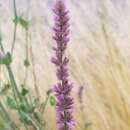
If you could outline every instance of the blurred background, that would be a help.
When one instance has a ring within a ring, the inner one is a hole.
[[[76,122],[75,130],[130,130],[130,55],[130,28],[129,30],[130,22],[130,0],[81,0],[83,1],[75,0],[65,0],[67,6],[70,12],[71,38],[66,55],[69,57],[70,61],[69,66],[70,74],[70,78],[73,82],[74,86],[72,94],[75,102],[75,109],[74,114]],[[53,14],[52,10],[55,0],[16,0],[17,15],[29,21],[29,26],[26,30],[26,21],[23,22],[24,29],[19,23],[16,30],[15,44],[12,57],[13,61],[11,65],[13,71],[17,82],[20,86],[25,81],[28,89],[32,92],[30,92],[34,97],[38,96],[41,102],[46,99],[46,93],[57,81],[55,74],[55,67],[51,64],[50,59],[53,54],[52,48],[55,43],[52,39]],[[0,29],[2,40],[2,42],[6,52],[11,50],[15,32],[14,29],[14,11],[13,0],[0,0]],[[56,130],[55,112],[55,108],[48,104],[43,117],[46,123],[46,130]],[[0,79],[1,85],[8,82],[9,79],[6,71],[4,67],[0,65]],[[28,68],[24,67],[24,59],[29,59],[30,65]]]

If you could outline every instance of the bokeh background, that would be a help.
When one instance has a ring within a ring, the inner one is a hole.
[[[75,110],[74,114],[76,122],[75,130],[130,130],[130,28],[130,0],[65,0],[69,10],[70,10],[71,38],[67,51],[67,55],[70,59],[69,67],[70,71],[70,78],[73,82],[74,86],[72,94],[75,100]],[[27,33],[20,25],[17,29],[16,42],[14,50],[12,67],[18,83],[21,84],[25,81],[25,75],[27,74],[27,87],[32,91],[31,94],[35,96],[39,95],[41,101],[45,100],[46,92],[49,89],[56,83],[55,71],[55,67],[51,64],[50,59],[53,54],[52,48],[55,43],[52,39],[53,13],[52,14],[52,8],[55,0],[16,0],[17,10],[18,15],[30,20],[30,25]],[[13,20],[14,16],[13,7],[13,0],[0,0],[0,31],[2,35],[2,41],[6,51],[10,51],[13,39],[14,25]],[[45,114],[43,116],[46,120],[46,130],[56,130],[55,109],[48,104]],[[4,67],[1,67],[0,76],[0,81],[5,83],[8,77]],[[27,73],[25,68],[23,62],[27,55],[31,63]],[[78,95],[80,86],[84,87],[82,95],[82,105],[79,101],[79,95]]]

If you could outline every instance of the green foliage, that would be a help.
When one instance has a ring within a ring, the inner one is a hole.
[[[18,24],[19,19],[17,18],[19,17],[15,17],[13,20],[14,23],[17,24]]]
[[[8,51],[7,54],[3,57],[0,59],[0,64],[9,65],[12,61],[11,55]]]
[[[36,112],[34,112],[33,115],[35,119],[39,122],[41,121],[40,115]]]
[[[55,106],[56,102],[55,98],[52,96],[50,96],[49,101],[49,102],[51,106]]]
[[[24,65],[25,67],[29,67],[30,65],[30,63],[28,59],[25,59],[24,61]]]
[[[24,124],[28,125],[32,125],[32,121],[30,120],[30,116],[28,115],[32,115],[36,120],[40,121],[40,117],[39,117],[38,113],[37,113],[33,110],[35,110],[35,107],[32,105],[27,104],[29,105],[25,104],[27,103],[19,102],[20,105],[18,107],[14,99],[8,96],[7,99],[7,104],[9,107],[9,108],[17,110],[19,116],[20,122],[21,120]],[[27,90],[25,89],[23,89],[23,93],[22,96],[25,96],[27,94]]]
[[[17,109],[17,105],[14,99],[8,96],[7,97],[7,105],[12,109]]]
[[[20,113],[19,111],[20,120],[23,122],[27,125],[32,125],[32,119],[36,120],[37,122],[41,122],[40,114],[39,113],[35,111],[36,107],[32,105],[24,105],[22,104],[19,109]]]
[[[26,124],[27,125],[31,125],[32,124],[26,113],[24,111],[20,110],[19,112],[20,120]]]
[[[21,17],[19,17],[19,22],[22,27],[26,29],[28,29],[29,25],[29,22],[23,18]]]
[[[19,109],[26,113],[30,113],[34,112],[35,107],[34,107],[31,105],[27,105],[21,104]]]
[[[13,21],[15,24],[19,24],[20,25],[25,29],[27,30],[28,29],[30,25],[29,21],[28,21],[21,16],[18,16],[14,18]]]
[[[39,100],[38,100],[33,97],[30,98],[30,95],[28,95],[29,91],[30,90],[26,89],[25,85],[18,86],[20,85],[18,84],[17,84],[13,70],[10,65],[12,61],[12,53],[14,48],[13,44],[14,45],[17,35],[16,36],[17,30],[17,25],[21,26],[25,31],[27,31],[30,25],[30,22],[21,16],[17,16],[17,12],[13,21],[15,25],[14,30],[13,42],[11,50],[11,53],[8,52],[0,57],[0,65],[5,65],[9,79],[9,83],[1,87],[0,92],[0,97],[4,92],[6,100],[4,100],[6,105],[6,106],[5,110],[6,110],[8,106],[9,111],[10,109],[14,111],[15,113],[19,118],[20,119],[19,122],[24,124],[25,128],[26,129],[28,125],[30,125],[34,128],[37,127],[35,128],[41,129],[42,123],[40,122],[44,121],[41,119],[41,115],[40,111],[38,111],[40,107],[39,106],[40,103]],[[11,114],[5,111],[6,112],[5,113],[3,116],[7,118],[6,123],[5,125],[9,124],[10,127],[9,130],[15,130],[18,128],[13,121],[13,118],[9,116],[7,116]],[[30,65],[29,59],[27,57],[24,61],[24,65],[25,67],[29,67]],[[2,40],[0,36],[0,46],[3,53],[7,51],[5,50],[1,40]],[[50,99],[50,103],[53,107],[55,105],[55,101],[54,97],[51,97]],[[1,119],[0,121],[0,130],[4,130],[5,129],[7,130],[7,128],[3,128],[3,124],[1,124]],[[50,96],[50,91],[48,91],[48,96],[49,94]],[[10,91],[6,91],[9,89],[10,87]],[[4,111],[0,112],[3,113],[4,113]],[[48,97],[47,99],[49,99],[49,96]],[[48,100],[45,102],[47,103]],[[7,93],[8,92],[10,93]]]
[[[22,88],[21,95],[22,96],[26,96],[27,95],[29,91],[25,88]]]

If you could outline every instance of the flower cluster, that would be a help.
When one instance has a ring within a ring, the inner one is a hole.
[[[54,16],[55,23],[53,28],[54,32],[54,34],[53,38],[56,42],[56,44],[54,48],[53,49],[55,52],[55,56],[53,56],[51,60],[53,64],[55,64],[57,72],[56,73],[57,77],[59,82],[53,87],[53,90],[57,98],[56,109],[57,118],[58,130],[72,130],[72,126],[74,125],[74,122],[72,114],[73,108],[73,99],[70,94],[71,90],[73,86],[72,83],[69,82],[68,77],[69,76],[68,71],[68,64],[69,60],[65,55],[65,51],[67,47],[69,40],[68,33],[69,35],[69,18],[68,13],[69,13],[65,6],[64,2],[61,0],[57,0],[55,5],[53,11],[55,14],[55,18]]]

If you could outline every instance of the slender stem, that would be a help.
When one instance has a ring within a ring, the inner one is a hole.
[[[25,49],[26,57],[27,61],[29,57],[28,49],[29,39],[29,29],[27,28],[25,28]],[[26,83],[26,81],[28,77],[28,67],[26,67],[25,70],[24,84],[25,86]],[[28,19],[30,7],[30,1],[28,1],[28,2],[27,6],[28,4],[26,13],[27,21]]]
[[[5,55],[5,51],[3,46],[2,43],[1,33],[0,36],[0,46],[1,50]]]
[[[13,74],[10,66],[8,65],[6,65],[6,69],[7,68],[10,79],[11,84],[12,88],[14,91],[13,91],[16,102],[18,102],[16,97],[17,97],[18,94],[19,97],[19,94],[18,89],[13,75]],[[1,35],[0,38],[0,46],[3,53],[5,54],[5,51],[1,41]],[[17,95],[16,96],[16,94],[17,92]],[[16,93],[15,93],[15,92],[16,92]]]
[[[0,112],[1,116],[5,119],[10,126],[11,128],[11,130],[19,130],[14,123],[13,121],[12,123],[12,119],[11,121],[10,117],[6,111],[2,103],[0,101]]]
[[[4,51],[1,40],[2,40],[1,35],[0,36],[0,47],[2,51],[3,53]],[[1,81],[1,74],[0,77],[0,88],[2,83],[1,84],[2,79]],[[1,73],[2,69],[1,71],[1,65],[0,68],[0,75]]]
[[[32,47],[32,45],[30,45],[30,52],[32,64],[32,70],[33,68],[32,72],[33,71],[34,85],[36,93],[36,96],[39,100],[40,97],[38,96],[40,96],[38,87],[37,83],[37,79],[35,69],[34,57]]]
[[[21,99],[19,91],[14,77],[11,67],[8,65],[6,65],[6,69],[7,68],[10,79],[10,81],[14,90],[14,91],[17,95],[19,98],[20,99]]]
[[[41,114],[43,115],[45,111],[45,109],[47,105],[50,95],[49,93],[46,98],[45,103],[40,107],[42,107]]]
[[[16,20],[14,23],[14,27],[13,40],[11,48],[11,55],[13,55],[13,53],[15,45],[16,39],[17,26],[18,22],[17,24],[17,18],[18,16],[17,15],[16,2],[17,1],[13,0],[13,4],[14,12],[14,20]]]
[[[15,17],[17,17],[17,13],[16,4],[16,0],[13,0],[14,12]]]
[[[14,25],[14,29],[13,40],[11,50],[11,55],[13,55],[14,47],[15,47],[16,35],[17,28],[17,24]]]

